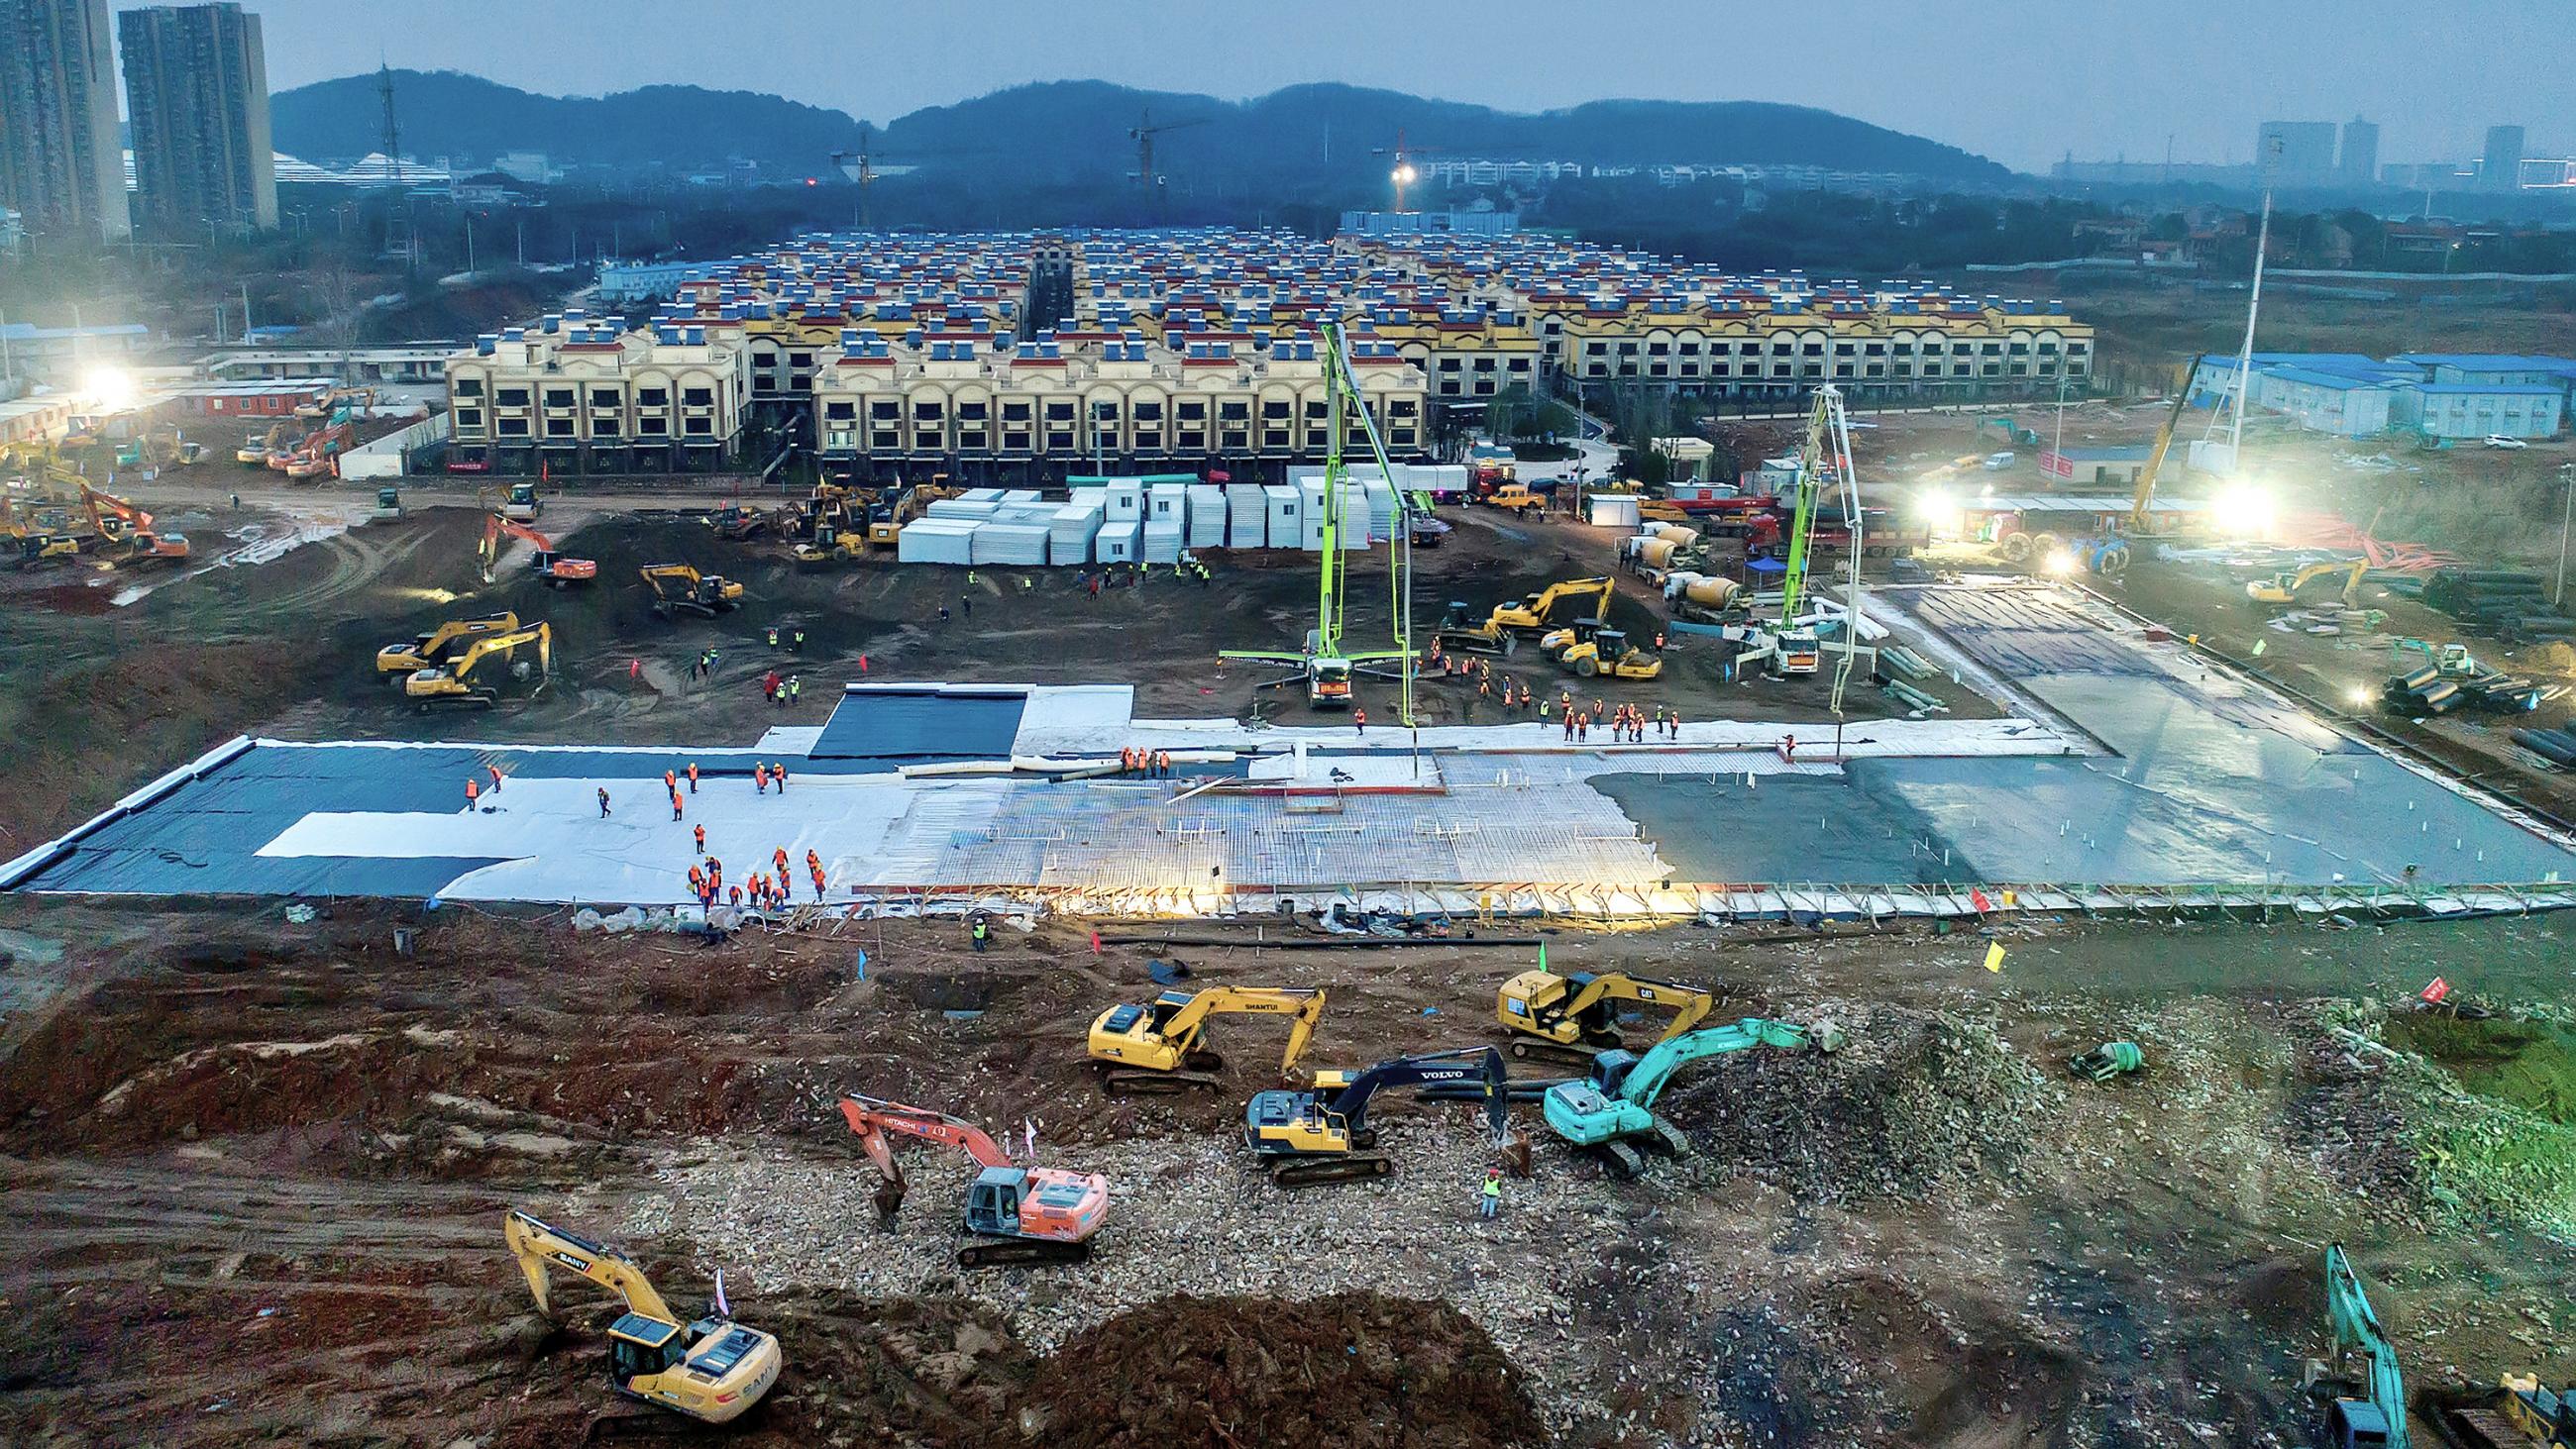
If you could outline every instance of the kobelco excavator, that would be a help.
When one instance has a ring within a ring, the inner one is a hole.
[[[2329,1351],[2326,1359],[2307,1361],[2302,1383],[2318,1413],[2318,1441],[2332,1449],[2408,1449],[2410,1438],[2407,1401],[2395,1348],[2386,1337],[2340,1242],[2327,1248],[2324,1263]],[[2358,1357],[2359,1373],[2349,1371],[2349,1361]]]
[[[1326,1002],[1324,991],[1215,986],[1198,992],[1165,991],[1147,1005],[1120,1005],[1102,1012],[1089,1027],[1088,1051],[1107,1088],[1115,1091],[1164,1093],[1217,1086],[1223,1059],[1204,1045],[1210,1016],[1221,1014],[1266,1014],[1292,1017],[1290,1036],[1280,1067],[1283,1076],[1294,1067],[1306,1049]]]
[[[884,1225],[891,1227],[906,1193],[906,1183],[887,1136],[895,1132],[962,1148],[982,1169],[969,1186],[965,1225],[978,1239],[958,1248],[955,1260],[963,1267],[1082,1261],[1089,1256],[1092,1237],[1104,1221],[1110,1187],[1105,1176],[1051,1168],[1015,1166],[984,1130],[954,1116],[852,1093],[839,1104],[844,1118],[884,1180],[874,1200]]]
[[[1378,1091],[1394,1087],[1432,1087],[1480,1084],[1489,1133],[1498,1147],[1507,1133],[1508,1085],[1501,1051],[1489,1046],[1419,1055],[1382,1062],[1358,1073],[1319,1072],[1313,1091],[1270,1090],[1256,1094],[1246,1108],[1245,1140],[1254,1153],[1268,1162],[1271,1179],[1280,1188],[1389,1175],[1393,1164],[1374,1150],[1376,1135],[1365,1120],[1370,1101]]]
[[[1512,1036],[1508,1046],[1515,1059],[1548,1054],[1590,1063],[1594,1051],[1622,1045],[1616,1019],[1617,1003],[1630,1002],[1672,1010],[1675,1014],[1658,1042],[1692,1031],[1714,1008],[1714,998],[1706,990],[1681,984],[1637,978],[1620,972],[1555,974],[1543,968],[1520,972],[1506,981],[1498,992],[1496,1017]]]
[[[561,1267],[619,1294],[627,1309],[609,1328],[611,1381],[617,1393],[708,1423],[728,1423],[755,1405],[776,1381],[783,1362],[779,1342],[772,1334],[733,1322],[720,1294],[706,1315],[683,1325],[632,1259],[619,1250],[554,1227],[525,1212],[512,1209],[505,1219],[505,1240],[526,1279],[540,1311],[551,1317],[549,1270]]]
[[[1640,1056],[1621,1050],[1605,1050],[1595,1057],[1588,1078],[1561,1082],[1549,1088],[1542,1099],[1542,1112],[1550,1127],[1568,1143],[1596,1154],[1611,1177],[1629,1181],[1642,1173],[1646,1164],[1640,1146],[1669,1155],[1681,1155],[1688,1143],[1678,1129],[1656,1116],[1651,1107],[1680,1066],[1702,1058],[1761,1046],[1793,1052],[1811,1047],[1828,1054],[1841,1044],[1840,1032],[1827,1023],[1811,1028],[1759,1018],[1745,1018],[1732,1024],[1672,1037]]]

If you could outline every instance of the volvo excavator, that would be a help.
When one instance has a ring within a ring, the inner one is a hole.
[[[1761,1046],[1789,1052],[1812,1048],[1827,1054],[1841,1045],[1840,1032],[1828,1023],[1811,1028],[1760,1018],[1744,1018],[1732,1024],[1670,1037],[1641,1056],[1622,1050],[1605,1050],[1595,1057],[1589,1077],[1556,1083],[1542,1097],[1542,1112],[1550,1128],[1566,1141],[1599,1157],[1607,1174],[1622,1181],[1636,1179],[1646,1168],[1641,1146],[1665,1155],[1681,1155],[1688,1147],[1680,1130],[1653,1114],[1652,1105],[1681,1066],[1703,1058]]]
[[[713,574],[701,574],[695,567],[682,563],[657,563],[645,565],[638,571],[653,594],[652,608],[659,616],[669,621],[684,613],[710,619],[740,607],[745,591],[743,585]]]
[[[498,688],[475,682],[477,674],[487,663],[510,668],[516,649],[533,644],[537,652],[536,675],[541,682],[551,674],[551,634],[549,625],[541,622],[522,629],[477,637],[448,663],[416,671],[404,679],[404,695],[422,708],[490,708],[497,702]]]
[[[1204,1045],[1210,1017],[1222,1014],[1286,1015],[1292,1018],[1289,1040],[1279,1068],[1284,1078],[1307,1049],[1326,1002],[1324,991],[1214,986],[1200,991],[1165,991],[1147,1005],[1119,1005],[1102,1012],[1089,1027],[1088,1051],[1108,1090],[1135,1093],[1167,1093],[1219,1086],[1222,1058]]]
[[[727,1423],[752,1408],[775,1383],[783,1363],[779,1342],[773,1335],[732,1321],[721,1294],[706,1315],[683,1325],[630,1257],[615,1248],[554,1227],[523,1211],[511,1210],[505,1221],[505,1239],[528,1283],[540,1312],[552,1318],[549,1270],[560,1266],[621,1296],[627,1309],[608,1329],[610,1379],[617,1393],[710,1424]]]
[[[2318,1413],[2319,1441],[2330,1449],[2408,1449],[2410,1439],[2405,1392],[2395,1351],[2382,1329],[2340,1242],[2329,1247],[2324,1258],[2329,1353],[2326,1359],[2307,1361],[2302,1383]],[[2352,1358],[2359,1358],[2359,1372],[2352,1372]]]
[[[1377,1091],[1398,1087],[1454,1087],[1479,1083],[1491,1140],[1499,1147],[1507,1134],[1508,1083],[1501,1051],[1489,1046],[1392,1059],[1355,1074],[1319,1072],[1314,1090],[1271,1090],[1257,1093],[1247,1105],[1245,1135],[1250,1150],[1267,1162],[1273,1185],[1289,1188],[1389,1175],[1392,1161],[1373,1150],[1377,1136],[1366,1120],[1368,1105]]]
[[[533,574],[554,588],[590,583],[597,578],[598,564],[593,560],[566,556],[556,551],[551,539],[543,533],[493,512],[486,519],[478,551],[484,583],[492,583],[502,537],[516,538],[532,544],[536,551],[530,563]]]
[[[475,638],[515,631],[521,626],[515,613],[505,612],[445,621],[432,631],[415,636],[412,640],[390,643],[379,649],[375,663],[380,676],[398,685],[407,675],[438,665],[461,651]]]
[[[887,1137],[900,1133],[962,1148],[981,1168],[969,1187],[965,1218],[967,1230],[978,1239],[958,1248],[955,1259],[962,1268],[1085,1260],[1108,1207],[1109,1185],[1106,1176],[1052,1168],[1015,1166],[985,1131],[956,1116],[851,1093],[840,1102],[840,1111],[884,1180],[873,1199],[883,1225],[892,1228],[908,1187]]]
[[[1714,997],[1706,990],[1681,984],[1633,977],[1621,972],[1556,974],[1543,968],[1519,972],[1499,988],[1496,1015],[1510,1036],[1509,1049],[1516,1059],[1538,1055],[1574,1057],[1589,1065],[1595,1051],[1623,1045],[1616,1021],[1618,1003],[1627,1002],[1669,1009],[1675,1014],[1658,1043],[1692,1030],[1714,1009]]]

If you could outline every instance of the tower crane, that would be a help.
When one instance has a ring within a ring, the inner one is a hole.
[[[1372,155],[1391,156],[1390,180],[1393,187],[1393,212],[1404,213],[1407,188],[1419,179],[1419,171],[1412,163],[1412,157],[1442,153],[1443,148],[1409,145],[1404,132],[1400,127],[1394,148],[1373,148]]]
[[[1165,132],[1206,124],[1209,118],[1201,117],[1157,124],[1152,122],[1149,111],[1142,111],[1138,124],[1128,130],[1127,135],[1137,146],[1136,170],[1129,178],[1148,190],[1159,190],[1167,180],[1155,168],[1154,137]]]

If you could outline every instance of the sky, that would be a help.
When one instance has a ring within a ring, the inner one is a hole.
[[[2568,0],[2244,0],[2194,7],[2166,0],[1296,0],[354,0],[245,0],[261,16],[272,90],[392,65],[466,71],[544,94],[598,94],[657,82],[767,91],[878,121],[1030,80],[1092,79],[1239,99],[1303,81],[1337,80],[1528,111],[1612,97],[1809,104],[1975,151],[2025,171],[2062,158],[2190,161],[2250,162],[2260,121],[2370,119],[2381,123],[2384,162],[2474,157],[2489,124],[2525,124],[2532,156],[2576,153],[2576,4]]]

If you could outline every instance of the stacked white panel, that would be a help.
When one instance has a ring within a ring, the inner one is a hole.
[[[941,519],[962,519],[970,521],[981,521],[992,517],[1000,506],[998,496],[990,499],[973,499],[962,497],[932,501],[925,511],[926,517]],[[998,494],[999,490],[981,490]]]
[[[1268,546],[1265,513],[1267,498],[1265,490],[1258,484],[1236,483],[1227,486],[1228,546],[1234,548],[1260,548]]]
[[[973,562],[973,540],[980,525],[972,520],[923,518],[904,526],[897,537],[897,556],[900,563],[968,565]]]
[[[1179,559],[1185,534],[1183,523],[1148,520],[1142,526],[1140,549],[1140,560],[1147,563],[1174,563]]]
[[[1220,485],[1196,484],[1187,488],[1189,515],[1185,534],[1189,548],[1198,549],[1214,549],[1226,546],[1229,517],[1225,491]]]
[[[1265,501],[1265,530],[1266,546],[1272,548],[1303,548],[1303,506],[1301,490],[1292,485],[1268,485],[1263,490]]]
[[[1060,566],[1088,563],[1093,557],[1096,537],[1101,530],[1104,504],[1098,493],[1094,492],[1087,495],[1077,495],[1078,501],[1058,507],[1050,521],[1049,555],[1052,562]]]
[[[1046,525],[1011,523],[985,523],[976,530],[971,553],[973,562],[980,565],[1044,566],[1048,558],[1049,529]]]

